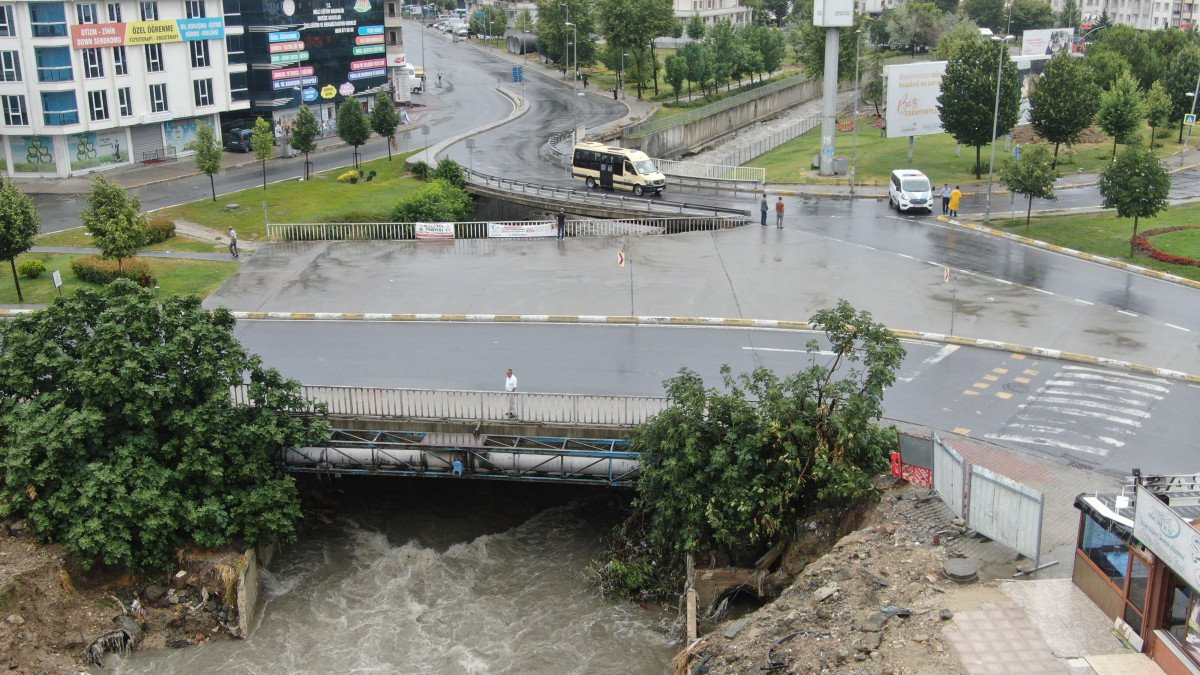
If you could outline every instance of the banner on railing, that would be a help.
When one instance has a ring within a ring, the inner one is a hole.
[[[550,221],[521,221],[513,222],[487,222],[487,237],[492,238],[531,238],[556,236],[556,230],[555,223]]]
[[[430,223],[424,223],[418,222],[414,224],[415,239],[454,239],[455,234],[454,229],[454,223],[450,222]]]

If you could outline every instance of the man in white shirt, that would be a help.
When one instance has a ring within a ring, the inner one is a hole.
[[[508,393],[508,409],[507,418],[516,419],[515,405],[516,399],[516,393],[518,385],[518,381],[511,368],[506,371],[505,385],[505,389]]]
[[[237,259],[239,255],[237,243],[237,234],[234,228],[230,227],[228,234],[230,241],[229,248],[232,258]]]

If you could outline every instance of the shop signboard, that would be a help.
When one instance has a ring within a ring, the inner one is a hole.
[[[1177,514],[1150,491],[1139,485],[1137,489],[1134,520],[1134,536],[1157,557],[1168,565],[1183,581],[1194,589],[1200,589],[1200,533],[1186,520]]]
[[[1021,56],[1052,56],[1065,51],[1069,51],[1073,40],[1074,28],[1056,28],[1052,29],[1026,30],[1022,34]]]
[[[449,222],[427,223],[418,222],[414,224],[414,230],[415,238],[420,239],[454,239],[454,222]]]
[[[488,238],[527,238],[556,236],[556,224],[552,221],[519,221],[517,222],[487,222]]]
[[[387,74],[385,68],[376,68],[376,69],[356,71],[348,74],[347,79],[353,81],[378,77],[383,77]]]
[[[314,70],[312,66],[297,67],[277,69],[271,72],[272,79],[289,79],[299,77],[305,77],[314,75]]]
[[[386,50],[386,46],[381,44],[377,44],[375,45],[355,46],[353,49],[353,55],[356,56],[384,53]]]
[[[127,45],[140,45],[218,39],[225,38],[225,25],[223,17],[203,18],[71,25],[72,46],[76,50]]]
[[[886,103],[885,112],[887,138],[928,135],[942,133],[943,129],[937,105],[937,99],[941,92],[941,82],[947,62],[939,61],[885,66],[884,73],[886,81]]]
[[[304,87],[314,85],[318,83],[318,78],[314,76],[303,77],[281,80],[277,80],[272,83],[274,90],[278,90]]]
[[[853,26],[855,0],[814,0],[813,9],[813,25],[821,27],[846,27]]]
[[[271,43],[287,42],[300,40],[300,33],[297,31],[279,31],[279,32],[268,33],[268,42]]]
[[[307,103],[317,100],[318,96],[318,92],[315,88],[311,87],[306,87],[302,92],[302,100]]]
[[[299,52],[290,52],[278,54],[271,54],[271,64],[291,63],[308,60],[310,56],[309,52],[305,51],[301,51]]]

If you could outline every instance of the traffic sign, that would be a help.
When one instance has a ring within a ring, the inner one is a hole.
[[[1196,119],[1196,114],[1185,114],[1184,120],[1184,124],[1190,126],[1195,125]]]
[[[514,66],[512,69],[512,80],[515,84],[523,81],[523,66]]]

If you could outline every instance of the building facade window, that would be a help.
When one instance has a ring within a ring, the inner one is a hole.
[[[149,95],[151,112],[164,112],[168,110],[167,88],[166,84],[153,84],[149,86]]]
[[[122,10],[119,2],[111,2],[107,4],[107,14],[108,22],[117,23],[122,22]]]
[[[15,36],[15,27],[13,15],[13,5],[0,5],[0,37],[8,37]]]
[[[114,74],[119,76],[128,75],[128,63],[126,50],[124,46],[113,47],[112,51],[114,66]]]
[[[1127,544],[1116,534],[1107,530],[1091,516],[1084,515],[1084,530],[1080,547],[1088,559],[1120,589],[1124,589],[1129,567],[1130,552]]]
[[[241,16],[241,5],[240,0],[223,0],[223,12],[226,17],[233,16]]]
[[[60,82],[73,80],[70,51],[68,47],[43,47],[35,48],[35,57],[39,82]]]
[[[200,79],[194,81],[194,102],[196,107],[209,106],[213,104],[213,92],[212,79]]]
[[[18,95],[6,95],[0,97],[0,104],[3,108],[4,121],[7,126],[27,126],[29,123],[24,96]]]
[[[162,72],[164,69],[162,46],[161,44],[150,44],[144,46],[146,62],[146,68],[147,72]]]
[[[104,70],[101,49],[97,48],[86,49],[81,51],[81,58],[83,63],[85,78],[98,78],[104,76]]]
[[[230,96],[232,101],[236,102],[249,100],[248,85],[248,77],[246,72],[240,73],[229,73]]]
[[[100,121],[109,119],[109,111],[106,91],[101,90],[88,92],[89,112],[91,121]]]
[[[210,55],[209,44],[207,40],[196,41],[190,42],[191,59],[192,67],[197,68],[207,67],[211,65],[211,59]]]
[[[246,57],[244,47],[244,35],[226,35],[226,60],[231,65],[246,63]]]
[[[37,2],[29,4],[29,11],[31,27],[33,37],[65,37],[67,33],[66,13],[63,3],[49,3]]]
[[[49,126],[61,126],[79,123],[79,118],[76,98],[74,90],[63,92],[41,92],[44,125]]]
[[[159,19],[158,3],[155,1],[144,1],[139,3],[139,15],[142,21],[150,21]]]
[[[13,51],[5,51],[0,53],[0,81],[16,82],[23,80],[20,64],[19,52]]]
[[[123,117],[133,116],[133,110],[131,88],[128,87],[118,88],[119,114]]]
[[[96,4],[88,3],[76,4],[77,24],[93,24],[98,23],[97,8]]]
[[[202,18],[206,17],[205,0],[186,0],[185,5],[185,10],[186,18]]]

